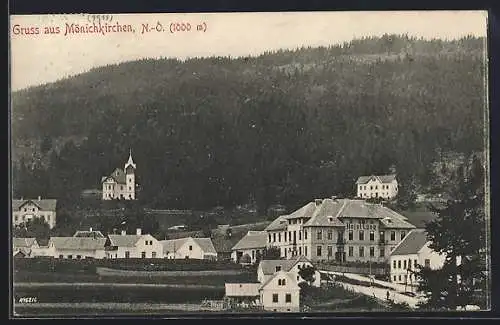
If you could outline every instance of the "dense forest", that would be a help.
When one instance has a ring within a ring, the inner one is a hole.
[[[84,74],[13,93],[12,114],[13,197],[53,197],[70,200],[78,197],[83,189],[100,188],[101,176],[111,173],[115,167],[123,167],[131,147],[137,167],[137,178],[141,188],[140,201],[149,207],[191,209],[202,209],[218,206],[230,207],[255,201],[261,211],[276,203],[296,207],[313,198],[335,195],[354,196],[354,181],[359,175],[388,172],[391,166],[395,167],[402,187],[409,186],[427,188],[432,184],[431,166],[438,164],[446,153],[466,154],[484,150],[485,71],[484,39],[471,36],[453,41],[417,39],[403,35],[385,35],[354,40],[340,45],[271,52],[254,57],[231,58],[227,57],[194,58],[183,61],[175,59],[148,59],[96,68]]]

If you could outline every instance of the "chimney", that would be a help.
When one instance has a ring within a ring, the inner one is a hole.
[[[41,201],[41,196],[38,196],[38,201]]]
[[[121,235],[124,235],[122,236],[126,235],[126,230],[122,230],[121,233]]]
[[[141,235],[141,228],[137,228],[136,231],[136,235]]]
[[[89,230],[91,233],[93,231],[92,227],[90,227]]]
[[[315,199],[315,205],[318,206],[322,204],[322,199]]]

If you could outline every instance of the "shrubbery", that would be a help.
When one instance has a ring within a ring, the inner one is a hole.
[[[242,268],[240,265],[227,261],[193,260],[195,259],[183,260],[157,259],[89,259],[75,260],[40,257],[40,258],[19,259],[14,262],[14,270],[20,270],[46,272],[80,272],[96,274],[96,267],[105,267],[124,270],[149,271],[190,271],[213,270],[226,270],[230,269],[237,270]]]

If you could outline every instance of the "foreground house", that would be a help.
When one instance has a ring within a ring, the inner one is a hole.
[[[123,230],[120,235],[110,234],[106,242],[106,258],[114,259],[115,258],[163,258],[163,248],[160,242],[150,234],[142,234],[141,229],[137,228],[136,234],[127,234]]]
[[[125,200],[136,200],[136,195],[135,191],[136,187],[135,180],[135,172],[137,167],[132,158],[131,151],[130,152],[128,160],[124,165],[124,169],[116,168],[111,175],[103,176],[101,180],[102,186],[102,200],[124,199]]]
[[[169,259],[204,259],[217,260],[217,253],[212,242],[210,238],[199,238],[188,237],[182,238],[169,240],[165,240],[158,242],[162,245],[163,253],[163,257]]]
[[[14,238],[13,239],[13,252],[12,252],[14,257],[32,257],[33,255],[33,250],[39,249],[39,245],[36,239],[37,238],[22,238],[16,237]]]
[[[341,199],[333,197],[324,199],[316,199],[288,215],[280,216],[265,229],[267,233],[267,247],[275,246],[281,250],[281,257],[290,259],[303,255],[313,262],[334,260],[342,262],[346,261],[353,262],[386,262],[391,252],[410,231],[415,228],[404,216],[380,204],[369,203],[361,199]]]
[[[264,260],[260,261],[257,271],[257,278],[260,283],[265,283],[271,278],[278,272],[283,271],[287,273],[295,279],[299,283],[306,281],[299,275],[300,270],[307,267],[313,267],[313,265],[310,260],[309,260],[303,256],[300,256],[294,259],[282,260]],[[311,285],[318,287],[321,285],[321,276],[320,272],[316,270],[314,276],[314,281]]]
[[[56,226],[56,212],[57,200],[53,199],[42,199],[39,195],[38,199],[28,199],[12,200],[12,210],[13,218],[12,220],[14,225],[18,225],[26,222],[35,218],[42,218],[48,224],[51,229]]]
[[[412,271],[416,271],[418,266],[422,266],[432,269],[440,269],[444,265],[445,259],[445,255],[442,255],[429,248],[430,242],[427,238],[427,232],[423,229],[416,229],[411,231],[395,249],[391,254],[390,259],[390,278],[392,283],[406,284],[410,286],[414,286],[418,283],[418,279]]]
[[[389,175],[380,175],[362,176],[358,178],[356,182],[357,190],[357,197],[365,199],[372,198],[376,198],[391,199],[397,196],[398,190],[398,183],[395,174]]]
[[[266,247],[266,243],[267,233],[264,231],[248,231],[246,235],[232,248],[231,259],[236,263],[243,263],[241,262],[252,264],[256,263],[262,255]],[[242,259],[246,255],[249,257]],[[244,260],[248,258],[248,262]]]
[[[81,259],[90,258],[101,259],[105,257],[105,246],[106,238],[73,237],[50,237],[48,247],[44,252],[45,256],[51,256],[62,259]]]
[[[300,312],[300,288],[294,276],[287,272],[283,271],[278,271],[270,278],[265,282],[264,282],[259,290],[261,303],[264,310],[279,312]]]

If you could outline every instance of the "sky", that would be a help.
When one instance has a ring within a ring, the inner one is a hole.
[[[84,72],[95,67],[145,58],[173,57],[181,59],[192,57],[217,56],[229,56],[233,57],[263,54],[264,50],[291,49],[303,46],[326,46],[340,43],[365,36],[382,36],[385,32],[427,38],[456,39],[467,35],[487,36],[487,13],[483,11],[423,11],[401,12],[305,12],[271,13],[203,13],[181,14],[116,14],[106,23],[113,25],[117,23],[121,25],[130,24],[136,33],[80,34],[65,34],[67,24],[87,25],[93,16],[83,14],[67,15],[14,15],[10,16],[11,74],[11,87],[13,91],[54,81]],[[183,21],[192,25],[190,32],[169,33],[170,24]],[[16,35],[13,31],[25,30],[30,27],[39,27],[40,35]],[[142,34],[143,24],[156,28],[158,22],[165,28],[165,32],[152,31]],[[60,34],[43,34],[44,27],[60,27]],[[196,26],[204,22],[206,31],[196,31]]]

